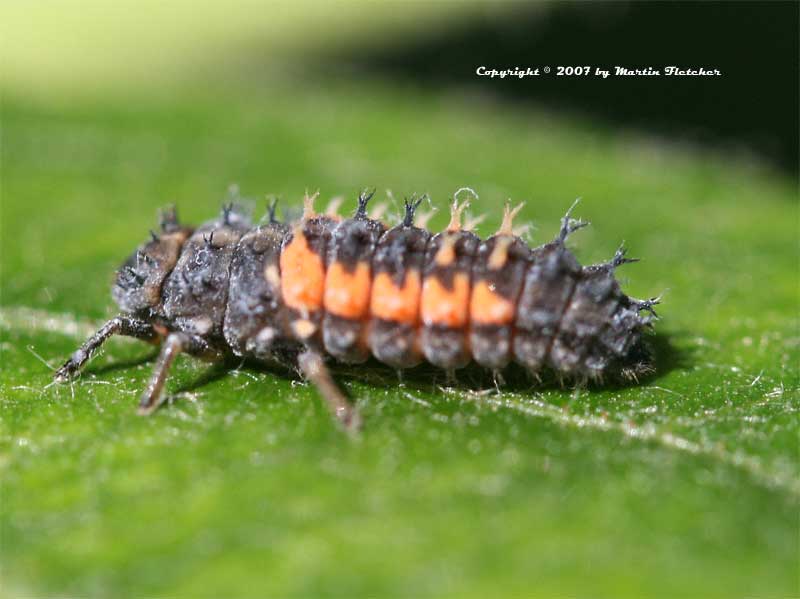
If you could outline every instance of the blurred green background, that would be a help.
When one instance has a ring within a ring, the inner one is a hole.
[[[798,467],[798,349],[797,3],[583,4],[236,2],[232,3],[55,1],[36,3],[11,0],[0,5],[2,72],[0,374],[0,550],[3,596],[600,596],[797,596],[800,475]],[[480,393],[487,381],[466,370],[457,389],[443,389],[440,375],[424,369],[399,386],[393,373],[374,364],[337,374],[365,416],[365,432],[355,441],[340,434],[312,389],[277,372],[180,360],[168,387],[172,402],[148,419],[135,416],[136,399],[152,367],[152,347],[113,340],[73,386],[50,387],[50,368],[58,364],[104,319],[114,314],[108,290],[114,269],[153,225],[157,207],[175,201],[187,222],[214,216],[231,182],[263,210],[265,193],[296,206],[305,189],[346,197],[352,210],[358,188],[374,184],[396,213],[401,196],[428,191],[439,208],[431,227],[444,226],[447,200],[459,186],[477,190],[473,211],[488,213],[480,234],[494,231],[505,199],[525,200],[532,244],[550,240],[566,207],[581,195],[580,215],[594,223],[571,241],[582,263],[608,259],[622,238],[641,262],[620,272],[626,292],[642,298],[668,289],[654,338],[657,373],[636,386],[578,390],[512,384],[500,394]],[[477,80],[476,66],[658,64],[722,67],[721,80]]]

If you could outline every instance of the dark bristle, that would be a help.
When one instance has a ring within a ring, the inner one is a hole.
[[[587,221],[584,221],[580,219],[574,219],[570,217],[573,210],[579,202],[579,198],[571,206],[561,220],[561,227],[555,241],[556,242],[563,245],[569,236],[576,231],[591,224]]]
[[[627,258],[625,257],[627,250],[624,246],[624,241],[616,251],[612,259],[605,263],[605,266],[613,270],[620,266],[624,264],[635,263],[641,260],[637,258]]]
[[[276,216],[276,212],[278,201],[278,197],[274,197],[270,202],[267,208],[268,222],[271,224],[280,224]]]
[[[630,297],[630,300],[637,310],[642,311],[646,311],[650,313],[655,319],[659,318],[653,306],[658,305],[661,301],[661,296],[655,296],[657,297],[650,298],[646,300],[638,300]]]
[[[373,190],[365,189],[359,194],[358,203],[358,207],[356,212],[354,216],[355,219],[362,220],[367,219],[367,206],[369,202],[375,194],[376,190],[375,188],[371,189]]]
[[[412,227],[416,211],[422,202],[428,196],[424,194],[423,196],[416,198],[412,195],[411,199],[405,198],[404,200],[405,214],[402,223],[404,227]]]

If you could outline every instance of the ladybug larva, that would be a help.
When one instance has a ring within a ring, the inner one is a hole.
[[[162,344],[151,379],[142,396],[139,411],[148,415],[161,403],[168,370],[178,353],[213,359],[232,355],[263,361],[289,361],[315,385],[340,421],[349,429],[358,426],[358,415],[331,378],[325,359],[356,365],[372,357],[396,369],[407,369],[425,361],[450,373],[473,362],[497,374],[513,361],[537,376],[543,369],[578,382],[612,376],[633,377],[652,368],[642,335],[656,317],[653,307],[660,299],[636,300],[624,294],[615,278],[615,269],[630,260],[621,246],[610,261],[583,268],[564,244],[570,234],[588,223],[571,218],[570,207],[554,240],[534,249],[513,232],[512,220],[521,207],[506,207],[499,231],[483,241],[461,223],[464,204],[454,197],[449,225],[436,235],[413,224],[421,199],[406,200],[402,222],[391,228],[366,213],[372,193],[362,192],[353,218],[342,219],[332,210],[320,215],[314,211],[314,197],[305,197],[303,216],[291,224],[277,221],[274,202],[264,223],[254,227],[243,209],[232,203],[224,206],[220,217],[195,229],[179,224],[174,208],[162,212],[159,232],[138,248],[118,270],[112,294],[121,311],[86,341],[54,375],[57,382],[69,381],[111,335],[122,335]]]

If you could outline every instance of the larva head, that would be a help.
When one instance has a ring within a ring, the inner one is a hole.
[[[192,232],[190,228],[182,227],[178,222],[174,207],[161,212],[160,227],[162,233],[150,232],[150,239],[135,250],[117,271],[116,278],[112,291],[113,298],[124,313],[140,313],[156,307],[160,301],[161,287],[166,277],[173,269],[178,259],[182,245]]]

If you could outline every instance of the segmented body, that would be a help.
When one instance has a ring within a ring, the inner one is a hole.
[[[407,203],[405,220],[392,228],[366,214],[367,196],[362,195],[358,211],[352,219],[314,213],[309,201],[302,219],[290,225],[271,220],[255,228],[235,207],[227,207],[220,218],[193,231],[168,218],[161,234],[139,248],[119,274],[113,294],[123,311],[166,330],[187,333],[207,342],[206,350],[265,360],[281,351],[310,348],[352,365],[372,357],[396,369],[410,368],[424,361],[451,372],[472,362],[496,371],[514,362],[535,373],[547,367],[560,375],[595,379],[607,374],[634,374],[648,367],[648,358],[642,344],[642,333],[651,321],[639,311],[652,309],[657,300],[637,301],[625,295],[614,277],[615,268],[627,260],[621,250],[610,262],[582,268],[564,242],[571,231],[583,224],[565,217],[559,236],[551,242],[533,249],[511,231],[511,212],[507,210],[503,228],[485,241],[461,227],[458,204],[448,229],[435,234],[413,225],[415,204]]]

